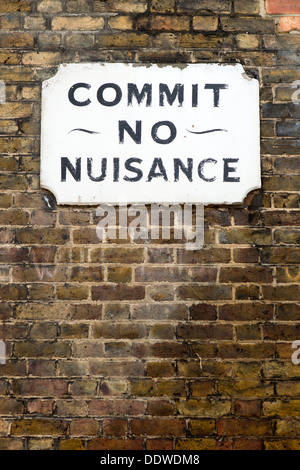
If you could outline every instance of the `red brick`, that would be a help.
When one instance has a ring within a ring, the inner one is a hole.
[[[296,0],[266,0],[266,10],[268,14],[300,14],[300,6],[298,1]]]
[[[127,432],[128,423],[127,420],[123,419],[117,419],[119,418],[111,419],[107,418],[103,420],[103,431],[104,435],[112,436],[117,437],[125,437]]]
[[[298,17],[281,17],[279,20],[279,27],[281,31],[287,32],[295,30],[298,31],[300,30],[300,18]],[[300,12],[300,7],[299,10]]]
[[[236,400],[234,404],[234,410],[237,415],[242,416],[246,416],[250,417],[253,416],[259,417],[261,414],[261,402],[258,400]]]

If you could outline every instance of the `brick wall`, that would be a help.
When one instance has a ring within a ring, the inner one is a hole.
[[[189,449],[299,449],[300,365],[292,363],[292,342],[300,338],[299,306],[300,294],[300,199],[299,82],[299,52],[300,0],[129,0],[0,0],[0,79],[6,83],[6,103],[0,105],[0,223],[1,339],[6,338],[7,363],[0,366],[0,449]],[[60,63],[89,61],[170,62],[241,62],[249,73],[259,77],[261,86],[261,158],[263,181],[262,189],[249,194],[243,204],[223,207],[211,206],[205,209],[205,245],[200,251],[188,251],[180,240],[101,244],[96,236],[97,219],[94,207],[57,206],[52,194],[39,188],[40,91],[42,81],[54,75]]]

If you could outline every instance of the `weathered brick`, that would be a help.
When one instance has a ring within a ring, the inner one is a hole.
[[[263,36],[263,44],[267,51],[268,50],[278,50],[282,49],[283,50],[294,51],[298,49],[297,46],[297,41],[294,40],[294,38],[288,35],[275,35],[267,34]]]
[[[285,439],[283,440],[272,440],[264,441],[264,449],[267,450],[290,450],[292,451],[299,450],[300,446],[300,440],[294,439]]]
[[[281,320],[297,320],[299,317],[300,310],[300,306],[297,302],[296,304],[291,303],[285,304],[277,303],[276,307],[275,314],[276,319]]]
[[[149,402],[147,410],[147,413],[151,415],[152,416],[169,416],[175,414],[175,409],[174,405],[170,402],[166,400],[156,400],[152,402]]]
[[[23,55],[23,64],[26,65],[31,65],[46,66],[55,65],[59,64],[62,60],[61,54],[58,52],[38,52],[40,53],[32,52],[28,52]]]
[[[272,384],[257,380],[249,380],[227,381],[222,380],[219,384],[218,388],[221,395],[231,397],[233,396],[237,398],[249,398],[247,399],[269,397],[274,395],[274,387]]]
[[[198,48],[203,49],[201,48],[208,49],[220,47],[229,47],[232,43],[232,39],[228,37],[225,38],[221,36],[217,35],[205,35],[198,33],[199,34],[184,33],[180,33],[179,38],[179,44],[178,42],[179,47]]]
[[[73,356],[76,357],[102,357],[104,348],[103,344],[100,343],[96,341],[88,340],[83,340],[78,343],[74,343]]]
[[[70,435],[77,436],[93,436],[98,435],[99,431],[99,423],[97,420],[89,418],[84,418],[80,419],[74,420],[71,422],[70,431]]]
[[[124,30],[129,30],[133,29],[133,21],[131,17],[129,16],[121,15],[117,15],[119,16],[109,18],[108,21],[108,25],[109,25],[111,29]]]
[[[234,404],[234,409],[236,414],[240,416],[250,417],[252,416],[259,417],[261,413],[261,402],[258,400],[236,400]]]
[[[272,235],[270,230],[266,228],[252,228],[254,229],[246,228],[245,229],[239,228],[233,228],[226,230],[222,230],[219,234],[219,239],[220,243],[225,244],[247,244],[264,245],[268,245],[272,243]]]
[[[133,376],[137,376],[144,375],[144,367],[143,363],[139,361],[131,362],[111,362],[106,359],[106,362],[100,361],[95,360],[90,362],[90,368],[91,374],[107,376],[114,376],[119,377],[126,376],[124,377]]]
[[[156,450],[164,450],[168,451],[173,450],[173,440],[171,439],[155,438],[151,438],[146,440],[146,449],[149,450],[155,451]]]
[[[123,399],[125,400],[115,399],[112,401],[104,399],[92,399],[89,403],[89,413],[91,416],[122,415],[134,416],[137,415],[144,414],[144,404],[142,401]]]
[[[86,449],[84,440],[77,438],[79,439],[73,438],[75,439],[69,438],[71,439],[60,439],[59,443],[58,444],[58,450],[76,450],[76,451],[80,450],[84,450]]]
[[[298,428],[299,367],[290,360],[299,327],[299,153],[299,114],[297,82],[300,78],[297,35],[298,23],[295,2],[266,1],[267,17],[260,0],[155,0],[151,1],[81,0],[1,1],[0,74],[6,85],[6,103],[2,105],[0,151],[1,183],[0,210],[0,289],[5,323],[0,329],[6,337],[7,361],[1,366],[0,395],[0,449],[58,450],[224,450],[299,449]],[[39,152],[41,81],[55,76],[59,63],[104,61],[102,62],[201,63],[241,63],[249,75],[260,76],[262,189],[251,191],[240,205],[205,207],[205,244],[201,250],[186,250],[183,240],[151,239],[137,243],[115,239],[103,244],[95,229],[98,222],[94,209],[80,206],[60,207],[51,192],[39,189]],[[274,9],[284,8],[288,11],[275,14]]]
[[[252,303],[246,302],[248,303],[240,303],[221,305],[219,308],[219,317],[221,320],[234,321],[242,321],[265,320],[270,320],[273,316],[273,306],[264,304],[265,303],[251,302]]]
[[[121,263],[125,264],[132,263],[143,263],[143,257],[144,253],[143,249],[139,248],[132,249],[118,248],[96,248],[91,251],[91,262],[112,263]]]
[[[62,16],[58,16],[53,18],[52,23],[52,30],[66,30],[83,31],[81,30],[88,31],[98,31],[99,29],[103,29],[104,23],[104,19],[101,17],[87,17],[65,16],[67,17]]]
[[[178,11],[189,12],[206,11],[210,11],[216,13],[222,12],[225,13],[230,13],[231,4],[229,0],[190,0],[179,0],[178,7]]]
[[[231,257],[231,253],[229,249],[212,247],[211,249],[204,248],[196,251],[190,250],[178,250],[177,255],[178,263],[181,264],[199,263],[204,264],[225,263],[230,261]]]
[[[14,394],[24,396],[48,396],[48,397],[65,395],[67,392],[67,382],[62,380],[56,379],[26,379],[22,380],[14,379],[12,383],[12,386]]]
[[[150,11],[153,12],[159,12],[170,13],[174,12],[175,2],[175,0],[151,0],[150,3]]]
[[[164,281],[171,282],[181,282],[188,281],[189,277],[187,269],[184,267],[152,267],[145,266],[135,269],[135,280],[138,282],[160,282]]]
[[[68,0],[66,4],[66,11],[69,13],[81,13],[90,11],[90,6],[88,0]]]
[[[47,57],[54,62],[52,65],[56,64],[60,55],[55,54],[52,50],[58,49],[62,41],[62,37],[61,33],[45,32],[38,34],[37,42],[39,47],[41,51],[49,49],[51,54],[42,56],[43,65],[47,66]],[[26,56],[37,62],[39,60],[38,56],[33,52],[31,56]]]
[[[93,0],[93,5],[94,11],[99,12],[105,12],[109,11],[129,13],[142,13],[146,11],[147,7],[147,0],[131,0],[133,1],[123,0],[122,2],[118,2],[114,0]]]
[[[225,285],[221,285],[215,284],[217,285],[183,285],[178,288],[178,295],[180,299],[187,300],[223,300],[228,299],[228,300],[232,298],[232,292],[231,287]]]
[[[37,450],[41,451],[42,450],[54,450],[54,439],[50,438],[29,438],[28,443],[28,449],[31,450]]]
[[[0,5],[0,13],[4,13],[23,12],[27,12],[31,11],[31,0],[11,0],[8,4],[6,0],[1,0]]]
[[[262,294],[264,299],[277,300],[289,300],[291,301],[300,299],[300,286],[298,285],[288,285],[286,286],[263,286],[262,291],[263,289],[263,294]]]
[[[197,31],[216,31],[218,28],[218,18],[213,17],[209,16],[194,16],[192,26],[193,24],[193,29]]]
[[[37,10],[40,12],[45,13],[58,13],[62,11],[62,4],[61,0],[40,0],[37,6]]]
[[[126,33],[120,33],[102,34],[98,35],[97,43],[100,47],[111,48],[118,48],[122,47],[127,48],[134,48],[145,47],[149,46],[149,39],[148,35],[144,34],[139,34],[131,32]]]
[[[66,318],[67,314],[66,307],[58,304],[29,303],[24,304],[20,304],[16,306],[16,314],[19,319],[45,319],[50,320],[48,319],[62,318],[60,319]]]
[[[188,400],[183,400],[177,403],[178,414],[185,416],[210,417],[222,416],[226,415],[230,413],[231,405],[228,400],[216,399],[206,400],[202,399],[198,400],[194,399]]]
[[[19,342],[15,344],[15,353],[16,357],[52,357],[50,356],[59,357],[70,357],[70,348],[69,344],[61,342],[54,342],[38,341],[30,342],[23,341],[25,342]]]
[[[15,438],[9,437],[10,438],[2,437],[4,438],[0,438],[0,449],[3,450],[24,450],[24,448],[23,439],[19,438]]]
[[[284,402],[280,400],[276,400],[272,401],[264,401],[262,408],[263,416],[284,416],[295,417],[299,415],[299,411],[300,401],[298,400],[291,400]]]
[[[28,402],[27,407],[28,413],[36,413],[41,414],[46,416],[50,416],[53,412],[53,408],[54,400],[52,399],[33,399]]]
[[[238,341],[241,340],[246,340],[244,341],[251,340],[260,340],[261,338],[261,332],[260,325],[245,324],[236,326],[236,337]]]
[[[176,440],[175,449],[181,451],[186,451],[190,450],[195,451],[204,450],[209,451],[216,450],[217,444],[215,439],[204,438],[198,439],[192,438],[194,439],[178,439]]]
[[[71,318],[75,320],[92,320],[96,319],[101,320],[102,318],[102,305],[98,305],[88,304],[81,303],[81,304],[69,306]]]
[[[89,440],[87,448],[89,450],[115,450],[122,451],[127,450],[125,451],[132,450],[142,450],[143,446],[143,439],[133,439],[125,438],[127,439],[109,438],[95,438]]]
[[[227,325],[204,325],[190,324],[188,325],[184,324],[180,324],[177,329],[177,337],[184,339],[205,339],[224,340],[233,339],[233,331],[231,326]]]
[[[243,14],[251,14],[256,15],[254,14],[259,14],[260,10],[260,4],[259,0],[235,0],[234,5],[234,10],[236,13]]]
[[[240,268],[236,267],[232,268],[223,267],[220,269],[219,280],[221,282],[239,283],[246,282],[271,283],[272,283],[273,278],[271,269],[263,267],[254,267]]]
[[[148,29],[151,31],[184,31],[184,30],[188,31],[190,28],[190,21],[188,17],[179,16],[177,17],[165,15],[159,15],[151,17],[140,17],[137,22],[137,28],[144,31]]]
[[[220,344],[218,354],[220,358],[261,358],[263,359],[272,358],[275,356],[275,348],[273,344],[269,343],[258,343],[260,344],[252,343],[247,344],[244,342],[242,343],[224,343]]]
[[[22,419],[13,421],[11,431],[13,435],[49,435],[53,435],[57,436],[65,434],[67,429],[67,423],[62,420],[50,418],[41,418],[27,419],[26,418]]]
[[[192,436],[195,437],[210,435],[215,434],[215,421],[211,419],[201,419],[197,420],[193,419],[191,421],[190,419],[189,429]]]
[[[124,324],[112,325],[111,322],[101,322],[103,323],[98,323],[93,326],[92,331],[92,338],[104,338],[119,339],[123,338],[128,339],[135,339],[143,337],[147,335],[147,331],[146,326],[132,323],[128,324]]]
[[[244,49],[255,49],[259,48],[260,44],[260,38],[258,35],[254,34],[245,33],[243,34],[238,34],[236,38],[237,42],[239,48]]]
[[[189,310],[190,316],[192,320],[216,320],[217,318],[217,310],[216,306],[208,304],[204,304],[200,303],[202,304],[195,304],[191,305]]]
[[[97,381],[95,380],[83,379],[74,379],[73,383],[71,384],[70,391],[71,395],[78,396],[95,396],[97,388]]]
[[[145,296],[145,288],[142,286],[130,286],[122,284],[115,284],[111,285],[104,285],[100,286],[92,287],[92,299],[95,300],[142,300]]]
[[[104,435],[111,436],[119,437],[123,437],[126,436],[127,429],[128,425],[126,420],[115,418],[111,419],[107,418],[103,420],[103,429]]]
[[[0,46],[1,48],[5,47],[12,48],[32,48],[34,44],[34,38],[32,34],[27,32],[13,32],[9,34],[0,33]]]
[[[64,229],[36,228],[29,227],[25,229],[19,229],[16,233],[16,239],[17,243],[24,244],[31,244],[35,243],[44,244],[52,244],[57,245],[64,244],[67,239],[68,241],[69,235],[68,230]]]
[[[227,17],[223,17],[225,18],[221,18],[221,26],[224,31],[239,31],[253,33],[269,33],[274,31],[274,21],[271,19],[267,19],[248,17],[233,18]]]
[[[138,436],[142,436],[146,435],[153,436],[161,436],[165,437],[170,436],[183,436],[185,427],[185,421],[181,419],[174,419],[169,418],[161,419],[154,419],[156,418],[149,419],[143,418],[145,419],[133,419],[131,422],[131,428],[133,435]]]
[[[271,420],[253,420],[242,418],[236,418],[228,419],[222,419],[218,422],[217,427],[219,435],[244,435],[246,431],[248,436],[273,436],[273,428]]]

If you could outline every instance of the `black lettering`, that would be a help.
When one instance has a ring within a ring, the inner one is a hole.
[[[160,177],[162,176],[166,182],[168,179],[165,167],[164,166],[161,158],[155,158],[153,161],[153,163],[149,172],[147,182],[149,182],[154,178]],[[155,172],[157,166],[159,170],[159,172]]]
[[[224,160],[224,164],[223,181],[226,182],[238,182],[240,181],[240,177],[236,177],[228,176],[230,172],[231,173],[237,172],[236,171],[236,167],[230,167],[229,164],[232,163],[236,163],[240,160],[238,158],[236,159],[222,159]]]
[[[151,132],[152,139],[156,142],[160,144],[168,144],[170,143],[176,138],[177,132],[175,125],[172,122],[168,121],[161,121],[153,125]],[[169,138],[166,139],[162,139],[157,136],[158,130],[161,126],[168,126],[170,130],[170,134]]]
[[[178,106],[182,106],[184,97],[184,88],[183,84],[176,84],[172,92],[170,92],[170,91],[167,84],[164,84],[160,83],[159,86],[159,102],[160,106],[164,106],[165,101],[165,97],[166,97],[169,104],[172,105],[174,102],[178,94],[178,102],[179,102]]]
[[[122,93],[121,88],[117,85],[113,83],[107,83],[99,87],[97,94],[97,98],[100,104],[104,106],[111,107],[116,105],[120,102],[122,97]],[[103,95],[104,91],[109,88],[113,88],[111,89],[115,90],[116,95],[114,100],[112,101],[108,101],[104,99]]]
[[[132,106],[133,95],[135,97],[138,103],[139,104],[140,104],[144,101],[145,97],[146,94],[147,96],[146,105],[147,107],[151,106],[152,102],[152,85],[150,84],[144,84],[144,85],[141,92],[139,92],[137,87],[136,84],[130,83],[128,83],[128,106]]]
[[[75,163],[76,167],[73,166],[70,161],[67,157],[62,157],[61,160],[61,182],[65,182],[66,180],[66,170],[68,169],[75,181],[81,181],[81,158],[76,158]]]
[[[83,88],[90,89],[91,87],[92,86],[86,83],[78,83],[74,85],[69,89],[68,96],[69,100],[73,105],[78,106],[86,106],[91,103],[91,100],[89,98],[84,101],[80,101],[76,100],[74,96],[75,92],[78,88]]]
[[[203,173],[203,168],[206,163],[212,163],[216,164],[217,162],[216,160],[209,158],[210,159],[206,159],[200,162],[198,168],[198,174],[200,178],[207,182],[212,182],[216,180],[216,177],[210,178],[206,178]]]
[[[123,178],[125,181],[134,182],[141,180],[141,179],[143,176],[143,175],[142,171],[138,168],[132,166],[132,163],[142,163],[142,160],[138,158],[131,158],[127,160],[126,160],[124,165],[127,170],[132,172],[136,173],[137,176],[136,177],[132,177],[124,176],[124,178]]]
[[[198,105],[198,84],[193,84],[192,87],[192,107],[197,107]]]
[[[113,181],[115,182],[119,182],[119,171],[120,169],[119,158],[114,158],[113,161]]]
[[[93,160],[92,158],[88,158],[87,161],[87,169],[88,177],[89,177],[91,181],[99,182],[104,180],[106,177],[107,163],[107,159],[105,158],[101,159],[101,175],[97,177],[94,177],[92,174],[92,164]]]
[[[119,143],[123,144],[124,142],[124,131],[126,130],[130,137],[134,140],[136,144],[141,144],[141,139],[142,121],[136,121],[136,130],[134,131],[127,122],[127,121],[123,120],[119,122]]]
[[[190,182],[192,182],[193,160],[194,159],[188,158],[187,160],[188,164],[187,168],[184,164],[180,159],[176,158],[174,160],[174,180],[175,182],[179,181],[179,169],[184,173]]]
[[[206,84],[205,87],[205,89],[212,89],[213,91],[214,103],[214,107],[219,107],[220,97],[220,90],[223,89],[227,89],[229,85],[225,84]]]

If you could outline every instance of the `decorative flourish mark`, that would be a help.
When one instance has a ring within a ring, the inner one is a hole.
[[[193,134],[199,134],[197,135],[210,133],[217,132],[228,132],[227,130],[223,129],[214,129],[203,131],[191,131],[187,129],[187,131]]]
[[[101,132],[93,131],[87,129],[79,128],[74,128],[76,129],[72,129],[72,130],[68,132],[70,133],[76,131],[84,132],[90,134],[101,134]]]

